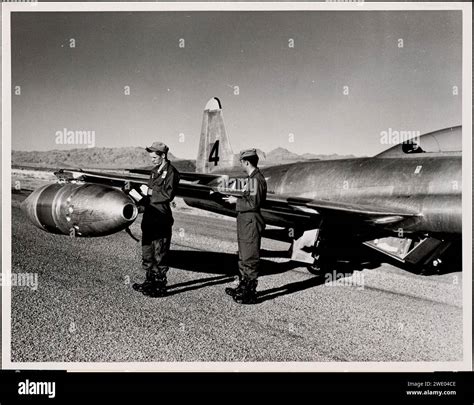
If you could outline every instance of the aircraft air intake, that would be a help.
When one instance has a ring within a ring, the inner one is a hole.
[[[50,233],[63,234],[73,236],[88,237],[103,236],[113,234],[130,226],[138,216],[138,209],[130,197],[119,190],[109,186],[94,184],[60,184],[59,183],[44,186],[34,191],[22,204],[22,208],[32,223],[37,227]]]

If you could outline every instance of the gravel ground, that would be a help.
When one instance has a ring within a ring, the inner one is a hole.
[[[18,207],[25,194],[14,194],[12,208],[12,273],[37,273],[39,288],[12,287],[12,362],[122,362],[264,361],[342,361],[462,361],[462,273],[423,277],[413,275],[386,264],[373,269],[357,271],[338,282],[325,283],[323,278],[313,276],[303,267],[281,255],[288,247],[287,243],[263,240],[262,276],[259,281],[259,304],[251,306],[236,305],[223,291],[232,282],[236,269],[236,238],[234,221],[217,217],[200,215],[181,206],[176,212],[169,280],[170,294],[162,298],[148,298],[132,289],[131,284],[144,276],[140,267],[140,245],[123,232],[108,237],[83,239],[48,234],[32,226]],[[134,234],[139,235],[139,217],[131,229]]]

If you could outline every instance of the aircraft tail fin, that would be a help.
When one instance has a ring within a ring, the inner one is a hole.
[[[234,155],[228,138],[226,132],[224,124],[221,104],[218,98],[214,97],[209,100],[204,109],[198,154],[196,162],[196,172],[201,173],[211,173],[224,168],[229,168],[234,166]]]

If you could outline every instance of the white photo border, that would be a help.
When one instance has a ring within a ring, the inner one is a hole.
[[[34,2],[2,2],[2,187],[2,265],[3,279],[10,279],[11,275],[11,98],[11,12],[98,12],[189,11],[366,11],[377,10],[398,11],[432,10],[462,11],[462,101],[463,151],[462,158],[463,272],[463,360],[455,362],[188,362],[11,362],[11,288],[6,285],[2,285],[2,369],[47,369],[77,371],[114,371],[203,372],[249,372],[339,372],[343,371],[360,372],[466,371],[472,371],[472,257],[470,253],[472,249],[472,31],[472,4],[459,2],[429,3],[405,3],[327,2],[186,2],[139,3],[123,2],[76,2]]]

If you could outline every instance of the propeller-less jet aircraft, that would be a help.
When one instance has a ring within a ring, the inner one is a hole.
[[[462,210],[461,176],[462,172],[462,138],[461,125],[429,133],[414,139],[403,141],[372,157],[329,160],[310,160],[261,168],[268,185],[267,199],[261,213],[269,226],[266,236],[293,242],[290,251],[292,260],[305,262],[311,272],[320,272],[335,260],[339,246],[346,245],[373,249],[401,267],[416,272],[432,272],[452,263],[447,257],[461,258]],[[138,209],[133,195],[149,180],[149,169],[130,170],[128,175],[69,169],[56,171],[58,182],[38,188],[23,202],[23,208],[34,225],[48,232],[85,237],[108,235],[128,228],[138,216]],[[236,216],[234,206],[228,204],[222,197],[251,190],[232,150],[224,125],[221,102],[213,97],[205,106],[195,173],[182,173],[177,195],[190,206],[230,216]]]

